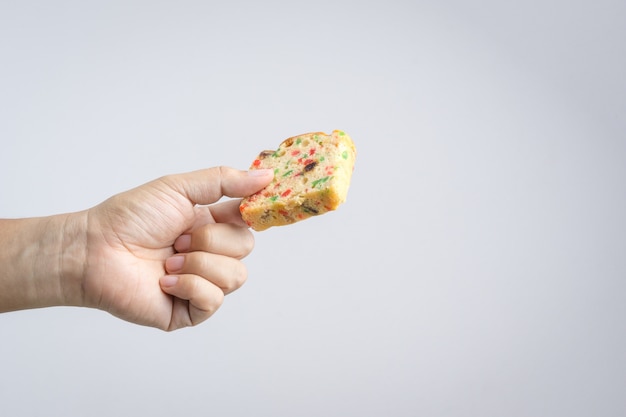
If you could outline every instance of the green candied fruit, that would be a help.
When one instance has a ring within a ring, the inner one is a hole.
[[[327,176],[316,180],[312,182],[312,188],[316,188],[317,186],[326,182],[332,177],[329,176]]]
[[[275,168],[274,171],[275,176],[277,173],[278,175],[279,169],[279,168]]]
[[[319,161],[320,162],[326,161],[325,160],[325,156],[320,156]]]
[[[301,139],[302,138],[297,138],[296,141],[296,145],[298,145],[302,142]]]
[[[290,170],[286,172],[281,176],[284,177],[285,177],[293,173],[293,170]]]
[[[338,131],[338,135],[340,136],[344,136],[345,134],[346,133],[342,131]]]
[[[347,160],[348,158],[348,151],[346,150],[347,151],[343,151],[342,156],[343,159]]]
[[[273,202],[275,202],[278,198],[278,196],[276,195],[269,197],[269,200]]]

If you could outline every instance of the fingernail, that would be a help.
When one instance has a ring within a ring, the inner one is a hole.
[[[273,170],[271,169],[252,169],[248,171],[248,175],[251,176],[269,176],[270,174],[273,175]]]
[[[191,235],[187,234],[178,237],[175,242],[174,245],[175,250],[179,252],[185,252],[189,250],[191,245]]]
[[[184,261],[184,256],[173,256],[169,258],[168,258],[165,263],[166,269],[168,272],[175,272],[181,269],[183,265]]]
[[[166,275],[162,277],[161,276],[160,282],[161,286],[166,287],[170,287],[175,285],[178,281],[179,277],[174,275]]]

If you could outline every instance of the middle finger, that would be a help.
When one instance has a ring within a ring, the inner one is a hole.
[[[211,282],[223,290],[224,294],[232,292],[241,287],[245,282],[247,278],[247,270],[244,264],[240,261],[231,257],[204,252],[198,251],[184,254],[177,254],[167,259],[165,265],[167,273],[172,274],[191,274],[200,276]]]

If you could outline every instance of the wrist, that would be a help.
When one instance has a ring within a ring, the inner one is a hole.
[[[84,306],[84,296],[83,283],[87,262],[87,225],[88,221],[87,210],[82,212],[72,213],[61,215],[57,219],[60,223],[59,229],[52,227],[52,233],[58,233],[57,230],[60,230],[57,245],[58,259],[56,263],[57,272],[55,275],[60,291],[60,298],[57,305],[72,306]]]
[[[0,245],[3,249],[0,258],[2,269],[0,273],[0,283],[2,287],[0,294],[0,311],[6,311],[64,305],[82,305],[82,280],[86,250],[85,244],[86,214],[81,212],[38,218],[7,220],[1,220]]]

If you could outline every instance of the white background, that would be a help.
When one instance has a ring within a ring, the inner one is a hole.
[[[163,175],[224,164],[245,170],[259,150],[275,148],[284,138],[309,131],[345,130],[353,137],[359,153],[348,200],[338,211],[305,222],[256,234],[256,249],[246,260],[250,280],[208,321],[198,327],[169,333],[128,324],[100,311],[72,308],[24,311],[0,315],[0,414],[10,416],[160,416],[183,415],[261,416],[613,416],[626,415],[626,219],[626,4],[622,1],[391,1],[118,1],[0,1],[0,217],[38,216],[87,209],[114,194]]]

